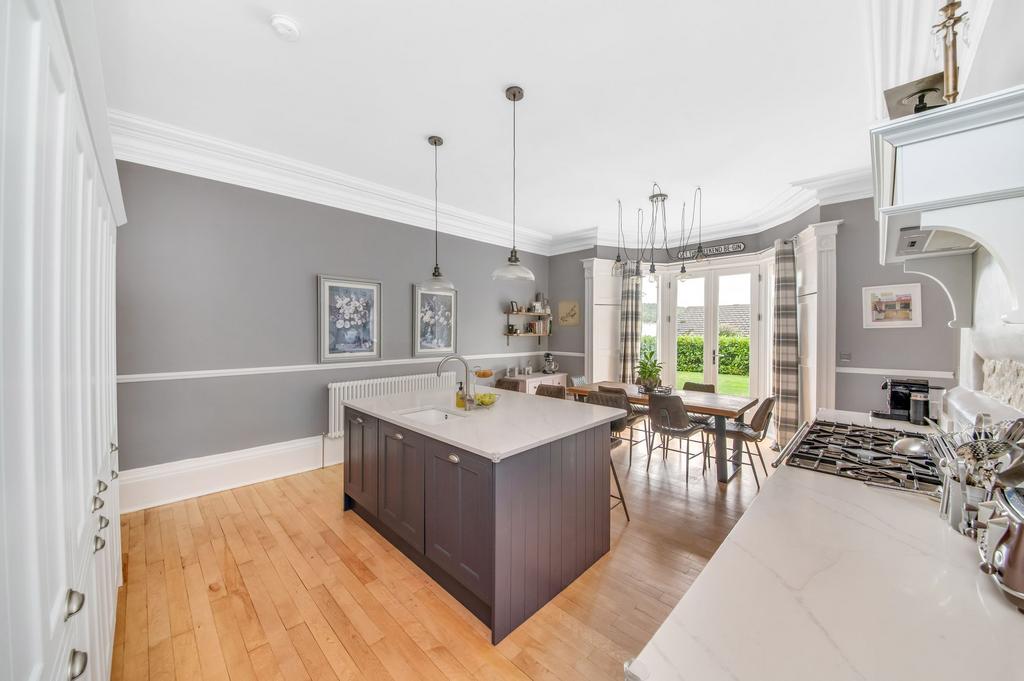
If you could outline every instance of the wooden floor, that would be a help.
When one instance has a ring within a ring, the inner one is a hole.
[[[637,654],[676,604],[755,495],[756,489],[748,467],[727,487],[701,475],[699,459],[693,460],[688,481],[679,454],[655,458],[647,475],[642,444],[634,452],[632,468],[627,467],[626,445],[612,450],[633,521],[627,524],[620,507],[612,511],[612,551],[498,646],[490,645],[488,629],[358,517],[341,511],[342,468],[338,466],[248,486],[121,516],[125,586],[120,589],[112,676],[114,680],[374,679],[622,679],[622,662]]]

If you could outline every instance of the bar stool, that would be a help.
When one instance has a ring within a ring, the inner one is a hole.
[[[651,429],[653,434],[661,435],[661,443],[659,447],[663,449],[665,459],[669,451],[681,453],[686,457],[687,478],[689,473],[689,463],[692,458],[704,455],[703,447],[701,454],[691,454],[689,436],[694,433],[703,430],[704,425],[691,421],[681,398],[677,395],[666,395],[650,394]],[[686,450],[672,449],[668,445],[671,438],[682,438],[686,440]],[[648,471],[653,452],[653,447],[647,463]]]
[[[494,388],[512,391],[519,391],[520,382],[509,378],[498,378],[495,383]]]
[[[649,451],[653,444],[653,436],[648,425],[647,418],[649,414],[649,406],[636,404],[629,401],[628,394],[624,388],[614,386],[598,385],[598,391],[602,393],[621,395],[626,401],[630,415],[634,417],[631,424],[644,423],[644,441]],[[630,435],[630,467],[631,465],[631,457],[634,433],[634,429],[631,426]]]
[[[610,425],[612,433],[620,433],[627,428],[632,428],[629,423],[630,419],[628,397],[614,393],[595,391],[591,391],[587,397],[587,403],[621,409],[627,414],[623,417],[612,421]],[[628,523],[630,518],[619,479],[613,462],[610,456],[609,461],[612,475],[619,495],[611,494],[611,498],[618,501],[609,508],[614,508],[620,504],[623,508]],[[613,435],[612,440],[621,442],[623,438]],[[632,441],[630,447],[632,448]]]
[[[726,438],[741,441],[748,456],[748,462],[739,461],[741,465],[749,465],[752,469],[758,490],[760,485],[749,443],[753,443],[766,478],[768,474],[759,444],[766,437],[776,401],[774,397],[770,397],[761,402],[750,421],[749,425],[745,423],[731,420],[726,423]],[[714,425],[704,426],[704,433],[709,436],[709,441],[714,439]],[[707,461],[709,448],[705,444],[705,456]]]

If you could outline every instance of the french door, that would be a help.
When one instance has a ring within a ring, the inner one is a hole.
[[[761,378],[763,328],[760,311],[761,301],[758,265],[700,269],[684,278],[668,273],[663,274],[659,310],[659,354],[663,362],[663,382],[681,389],[686,382],[713,384],[718,393],[741,396],[755,396],[760,392]]]

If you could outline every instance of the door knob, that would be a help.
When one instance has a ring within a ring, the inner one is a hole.
[[[400,441],[404,440],[404,437],[402,433],[394,433],[393,436],[394,439]]]
[[[73,649],[70,654],[69,667],[69,680],[73,681],[83,675],[87,667],[88,657],[87,653],[79,650]]]
[[[447,457],[448,460],[453,463],[456,464],[460,463],[460,458],[457,454],[453,453],[450,453]]]
[[[356,417],[355,420],[357,424],[363,424],[364,422],[363,418],[361,417]]]
[[[110,442],[110,453],[115,453],[119,451],[119,448],[117,444],[112,442],[111,444]]]
[[[112,469],[110,472],[111,479],[116,479],[120,476],[117,470]]]
[[[101,494],[107,490],[108,486],[105,482],[101,480],[97,480],[97,494]]]
[[[110,521],[106,516],[99,516],[99,529],[101,530],[106,529],[109,525]]]
[[[94,538],[94,553],[101,551],[106,545],[106,541],[100,536],[96,535]]]
[[[93,496],[92,511],[95,512],[99,510],[103,507],[105,503],[102,498],[98,496]]]
[[[86,595],[73,589],[69,589],[67,594],[66,605],[66,611],[64,621],[66,621],[83,609]]]

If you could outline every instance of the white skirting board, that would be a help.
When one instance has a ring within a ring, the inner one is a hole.
[[[342,438],[326,439],[320,435],[288,441],[258,446],[252,448],[121,471],[119,481],[122,513],[130,512],[311,470],[342,462]]]

